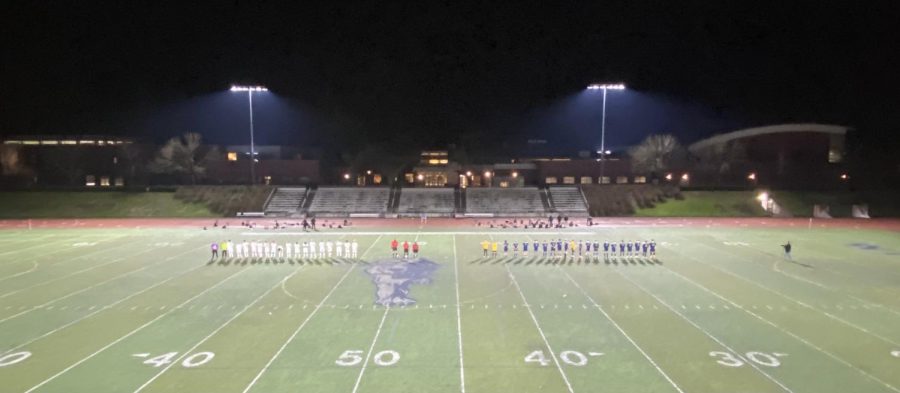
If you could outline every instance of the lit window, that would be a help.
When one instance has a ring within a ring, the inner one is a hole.
[[[644,176],[635,176],[634,179],[634,183],[638,184],[642,184],[646,183],[646,177]]]
[[[271,183],[272,177],[268,175],[267,174],[264,178],[265,185],[270,185]]]
[[[238,157],[238,156],[237,152],[228,152],[227,155],[227,160],[230,161],[237,161]]]
[[[573,176],[566,176],[564,177],[563,178],[563,183],[566,184],[575,184],[575,177]]]
[[[22,142],[24,143],[22,144],[29,145],[37,145],[41,142],[40,141],[34,140],[27,140]]]
[[[124,186],[124,178],[120,176],[119,176],[115,178],[115,185],[116,187],[120,187]]]
[[[557,184],[557,178],[555,177],[547,177],[545,181],[547,185],[548,184]]]
[[[604,176],[600,178],[599,179],[600,184],[610,184],[611,182],[611,178],[608,176]]]
[[[628,182],[628,177],[626,176],[618,176],[616,179],[616,183],[619,184],[627,184]]]
[[[96,185],[96,183],[95,176],[91,175],[87,175],[86,178],[85,185],[89,187],[92,187]]]
[[[440,160],[436,159],[429,159],[428,162],[431,165],[435,165],[439,164]]]
[[[583,184],[591,184],[593,179],[589,176],[582,176],[580,179],[580,183]]]
[[[100,186],[101,186],[105,187],[110,186],[110,180],[109,176],[102,176],[100,180]]]
[[[77,143],[77,141],[73,140],[63,140],[59,142],[61,143],[59,144],[66,145],[76,145]]]
[[[22,141],[16,140],[8,140],[3,143],[5,144],[22,144]]]
[[[55,140],[44,140],[46,141],[41,141],[41,144],[44,145],[57,145],[59,142]]]
[[[374,184],[381,184],[382,180],[382,175],[378,174],[376,174],[373,176],[373,180]]]
[[[509,182],[507,181],[502,181],[499,183],[499,187],[504,188],[508,188],[509,186]]]
[[[95,141],[91,140],[81,140],[77,142],[80,144],[87,145],[91,145],[95,144]]]
[[[407,183],[414,183],[415,179],[415,175],[412,173],[406,173],[404,176]]]
[[[448,160],[446,159],[442,159],[438,162],[440,162],[440,164],[448,164]]]
[[[118,159],[117,156],[114,156],[112,162],[113,160],[113,164],[117,164],[118,163]]]

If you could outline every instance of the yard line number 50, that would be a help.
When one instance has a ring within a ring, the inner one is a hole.
[[[340,366],[349,367],[358,365],[364,361],[363,353],[365,352],[361,350],[347,350],[342,353],[334,363]],[[400,361],[400,355],[398,352],[391,350],[385,350],[375,353],[372,358],[372,359],[375,364],[379,366],[391,366]]]

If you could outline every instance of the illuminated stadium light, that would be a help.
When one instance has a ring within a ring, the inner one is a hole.
[[[350,175],[349,173],[345,173],[343,176],[343,177],[345,180],[349,180],[350,179]]]
[[[673,175],[672,173],[668,173],[667,175],[666,173],[665,179],[671,181],[673,179]]]
[[[844,180],[848,180],[850,178],[848,174],[846,173],[844,173],[840,175],[840,179]]]
[[[229,91],[236,92],[267,92],[268,90],[265,86],[248,86],[232,85]]]
[[[747,179],[753,181],[757,180],[756,179],[756,173],[754,172],[752,172],[748,174]]]
[[[366,173],[367,175],[371,175],[372,173],[372,171],[371,170],[367,170]]]
[[[513,178],[517,178],[518,176],[518,172],[512,172],[512,176]]]
[[[484,173],[484,177],[490,177],[491,175],[492,174],[488,171],[485,171]]]
[[[472,172],[471,171],[467,171],[466,173],[466,177],[467,176],[471,177],[472,176]]]
[[[587,86],[587,90],[625,90],[626,86],[621,83],[616,84],[591,84]]]
[[[250,140],[250,152],[252,158],[256,156],[254,137],[253,108],[253,104],[252,97],[254,92],[268,92],[267,88],[263,86],[249,86],[233,85],[229,88],[231,92],[247,92],[249,106]],[[258,160],[254,159],[250,161],[250,185],[255,184],[255,167]]]
[[[418,174],[417,179],[421,181],[424,180],[424,175],[422,174]]]
[[[684,181],[688,181],[689,179],[689,175],[688,173],[684,173],[681,177],[681,180]]]

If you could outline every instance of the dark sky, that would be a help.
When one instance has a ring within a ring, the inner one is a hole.
[[[854,126],[870,137],[893,137],[900,124],[900,15],[896,2],[854,1],[701,1],[539,1],[458,1],[274,2],[222,1],[205,6],[149,1],[97,2],[23,1],[4,4],[2,29],[0,133],[121,133],[161,138],[197,128],[217,143],[244,143],[246,126],[244,99],[224,92],[233,81],[261,83],[275,94],[259,101],[257,117],[263,142],[360,145],[379,141],[407,145],[436,145],[473,136],[488,140],[544,133],[557,136],[562,132],[589,134],[597,130],[595,121],[577,121],[579,106],[596,116],[596,106],[583,104],[583,87],[591,81],[625,81],[631,90],[616,98],[609,117],[619,132],[611,136],[611,145],[632,143],[650,132],[674,132],[686,140],[741,125],[758,125],[789,121],[829,122]]]

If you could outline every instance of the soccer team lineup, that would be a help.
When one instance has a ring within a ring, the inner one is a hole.
[[[467,220],[371,219],[335,228],[174,225],[137,225],[124,220],[103,224],[66,221],[35,227],[16,225],[0,229],[0,392],[606,392],[900,392],[900,232],[895,228],[837,224],[817,225],[800,220],[609,219],[570,227],[486,227]]]

